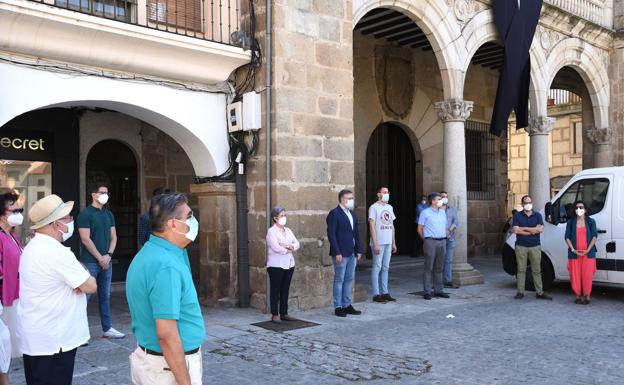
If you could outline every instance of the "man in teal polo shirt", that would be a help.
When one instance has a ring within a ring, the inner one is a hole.
[[[96,279],[98,287],[98,301],[103,337],[108,338],[123,338],[126,336],[112,327],[110,308],[110,291],[112,275],[112,265],[111,260],[117,244],[117,239],[114,216],[105,206],[109,198],[109,193],[107,185],[95,183],[90,186],[92,203],[80,212],[77,221],[78,230],[82,244],[79,260],[84,263],[92,276]],[[87,301],[91,296],[87,294]]]
[[[182,385],[201,385],[202,367],[200,347],[205,337],[205,330],[203,318],[193,281],[188,257],[185,247],[196,238],[198,231],[198,223],[188,205],[187,198],[182,194],[172,193],[159,195],[153,198],[149,212],[152,234],[146,243],[134,258],[129,268],[126,279],[126,293],[132,321],[132,328],[139,346],[130,356],[132,382],[136,385],[175,383]]]

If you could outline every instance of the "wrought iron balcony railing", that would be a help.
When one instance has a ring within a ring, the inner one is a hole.
[[[239,13],[238,0],[28,0],[32,1],[121,22],[143,26],[149,28],[226,44],[232,44],[231,34],[239,29]]]

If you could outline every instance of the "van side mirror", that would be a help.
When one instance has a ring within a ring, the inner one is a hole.
[[[553,223],[552,212],[552,204],[553,203],[549,202],[547,203],[546,203],[544,211],[546,221],[550,223]]]

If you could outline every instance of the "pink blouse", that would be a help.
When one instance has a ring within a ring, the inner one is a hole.
[[[14,233],[8,234],[0,229],[0,275],[3,279],[2,281],[0,297],[4,306],[11,306],[15,300],[19,298],[19,285],[18,274],[20,258],[22,251],[21,243],[19,237]]]
[[[300,246],[292,231],[288,228],[284,227],[283,232],[277,225],[273,225],[267,232],[266,240],[268,248],[267,263],[267,267],[276,267],[284,269],[289,269],[295,266],[295,261],[292,252],[283,246],[292,245],[294,250],[298,250]]]

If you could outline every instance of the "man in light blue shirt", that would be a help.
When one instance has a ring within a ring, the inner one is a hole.
[[[427,197],[430,207],[422,212],[419,217],[418,224],[418,233],[423,241],[423,250],[425,257],[423,277],[424,295],[424,299],[431,300],[433,296],[444,298],[450,298],[443,290],[443,270],[444,258],[446,251],[446,241],[449,236],[448,230],[446,212],[442,210],[443,202],[439,193],[432,193]],[[432,288],[432,277],[433,279],[433,291]]]
[[[444,281],[444,287],[451,288],[458,288],[459,286],[453,284],[452,275],[452,264],[455,248],[455,235],[458,225],[457,212],[455,208],[449,205],[448,193],[445,191],[440,192],[440,193],[443,204],[442,208],[445,210],[449,235],[446,241],[446,250],[444,260],[444,267],[443,271]]]
[[[149,215],[152,235],[133,260],[128,271],[126,281],[126,292],[132,323],[132,328],[139,346],[130,356],[132,383],[136,385],[144,385],[156,383],[201,384],[202,368],[200,347],[205,337],[204,322],[192,277],[188,256],[185,247],[197,237],[198,225],[184,195],[176,193],[158,195],[152,199]]]
[[[418,220],[420,215],[423,211],[429,207],[427,201],[427,195],[421,195],[420,199],[416,207],[415,214],[415,224],[418,225]],[[418,236],[417,232],[413,248],[412,257],[417,257],[422,250],[422,246],[423,240]]]

